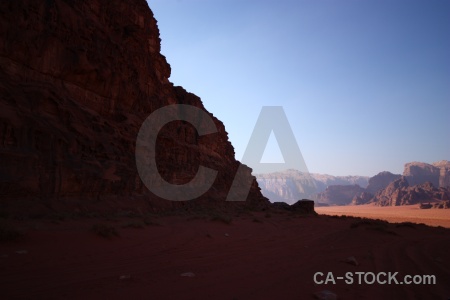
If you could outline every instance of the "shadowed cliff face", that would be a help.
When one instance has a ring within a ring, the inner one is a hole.
[[[239,164],[234,157],[234,151],[223,124],[210,113],[218,132],[200,137],[194,127],[187,122],[177,121],[168,123],[159,134],[156,152],[159,172],[164,179],[175,184],[185,183],[194,177],[200,165],[217,170],[218,174],[213,186],[207,193],[198,199],[180,203],[160,199],[148,191],[138,176],[135,161],[136,136],[143,121],[155,110],[171,104],[190,104],[205,111],[201,99],[169,82],[170,67],[160,50],[159,32],[153,14],[144,0],[111,1],[95,0],[76,1],[66,0],[43,0],[0,1],[0,195],[3,207],[35,209],[93,209],[104,210],[121,208],[160,210],[186,205],[223,205]],[[257,183],[248,168],[248,180],[253,182],[247,201],[236,205],[264,206],[268,202],[260,193]]]

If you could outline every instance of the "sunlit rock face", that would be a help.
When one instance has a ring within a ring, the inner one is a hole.
[[[171,104],[188,104],[206,111],[199,97],[173,85],[169,80],[171,69],[164,56],[160,54],[160,41],[157,23],[145,0],[87,0],[83,1],[53,0],[45,1],[19,0],[0,2],[0,195],[3,207],[15,207],[39,210],[47,209],[104,210],[124,209],[157,210],[183,206],[206,205],[226,205],[225,200],[240,163],[234,159],[234,152],[223,123],[208,112],[218,132],[200,137],[192,125],[181,120],[168,123],[159,134],[156,152],[158,170],[163,178],[172,184],[184,184],[193,178],[201,165],[218,171],[214,184],[207,193],[193,201],[175,202],[158,198],[148,191],[138,175],[135,160],[136,137],[143,122],[153,111]],[[266,206],[267,200],[262,196],[250,169],[245,167],[246,180],[252,182],[247,202],[234,205]]]
[[[384,189],[377,192],[371,202],[381,206],[390,206],[409,205],[421,203],[425,203],[445,201],[450,199],[450,189],[447,187],[436,187],[430,182],[414,185],[410,185],[406,177],[402,176],[401,178],[392,182]]]

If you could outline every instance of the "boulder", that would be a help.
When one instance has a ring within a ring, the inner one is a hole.
[[[302,199],[291,205],[291,211],[303,213],[301,214],[316,214],[316,212],[314,210],[314,200]]]

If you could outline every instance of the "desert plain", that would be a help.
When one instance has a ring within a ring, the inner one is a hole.
[[[432,226],[440,226],[450,228],[450,209],[420,209],[419,204],[398,206],[378,206],[371,204],[367,204],[365,205],[331,206],[325,207],[316,207],[314,210],[320,214],[341,216],[344,215],[384,220],[396,223],[406,222],[423,223]]]
[[[448,299],[450,295],[450,228],[432,227],[406,222],[397,224],[345,216],[309,216],[283,211],[267,211],[215,214],[177,213],[162,215],[123,217],[102,217],[55,219],[6,220],[10,226],[20,229],[24,235],[15,240],[0,243],[0,287],[3,299],[316,299],[319,291],[329,291],[339,299]],[[406,275],[434,275],[437,283],[420,285],[360,283],[347,284],[342,280],[320,284],[313,282],[316,271],[342,277],[348,272],[397,272],[399,281]],[[112,234],[94,230],[99,225],[114,229]]]

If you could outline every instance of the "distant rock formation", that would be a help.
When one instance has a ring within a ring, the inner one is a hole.
[[[401,174],[395,174],[385,171],[381,172],[370,178],[362,176],[336,176],[316,174],[307,174],[294,170],[287,170],[287,171],[268,174],[256,175],[259,184],[264,195],[273,201],[282,201],[290,203],[301,197],[307,197],[315,200],[317,206],[326,205],[340,205],[351,204],[355,205],[364,204],[371,202],[376,202],[380,199],[373,199],[377,192],[384,190],[393,182],[402,178]],[[409,186],[418,185],[430,182],[436,187],[441,188],[450,187],[450,161],[443,160],[432,164],[414,162],[405,164],[405,169],[403,174],[403,180],[407,180]],[[315,189],[318,194],[313,194]],[[385,192],[390,195],[388,191]]]
[[[354,196],[351,202],[352,205],[359,205],[368,203],[372,200],[373,196],[374,195],[366,191],[363,192]]]
[[[369,179],[369,181],[368,185],[366,189],[366,192],[373,194],[385,188],[392,182],[400,178],[402,176],[398,174],[391,174],[393,173],[387,171],[383,171],[374,176]]]
[[[450,162],[445,160],[430,164],[419,162],[413,162],[405,164],[405,166],[403,174],[407,179],[410,185],[414,185],[421,184],[425,182],[430,182],[436,187],[450,187]]]
[[[408,181],[406,176],[402,176],[401,178],[396,180],[391,183],[384,189],[377,192],[371,200],[371,202],[381,206],[393,206],[406,205],[430,202],[437,202],[443,200],[450,200],[450,189],[446,187],[435,188],[431,182],[424,182],[426,183],[411,186]]]
[[[293,203],[299,199],[305,198],[315,194],[317,190],[316,183],[309,174],[305,174],[295,170],[289,170],[284,172],[279,172],[267,174],[260,174],[256,175],[257,180],[263,194],[272,201],[283,201],[290,204]]]
[[[46,1],[19,0],[0,2],[0,201],[3,208],[18,206],[30,210],[48,209],[99,210],[129,209],[136,210],[154,210],[193,205],[197,203],[210,206],[223,204],[240,163],[234,159],[234,149],[229,141],[223,123],[208,112],[219,132],[201,137],[190,123],[175,121],[167,124],[159,134],[156,152],[159,172],[164,179],[173,184],[181,184],[192,180],[200,165],[219,171],[213,187],[204,195],[193,201],[177,202],[160,199],[146,189],[137,173],[135,159],[135,146],[137,133],[145,118],[157,109],[172,104],[186,104],[194,106],[206,112],[200,98],[169,82],[171,69],[164,56],[160,54],[160,41],[157,23],[145,0],[112,1],[90,0],[52,0]],[[250,168],[246,168],[246,180],[252,183],[247,202],[234,204],[260,206],[269,204],[262,195]]]
[[[450,209],[450,200],[442,200],[444,201],[440,201],[433,203],[433,207],[431,208],[444,209]]]
[[[352,199],[356,196],[361,194],[366,190],[358,185],[333,185],[326,188],[326,190],[318,194],[315,200],[319,203],[323,203],[331,205],[346,205],[351,204]]]
[[[312,200],[306,199],[302,199],[291,205],[291,210],[295,212],[298,212],[302,214],[315,214],[314,207],[314,201]]]
[[[357,184],[363,187],[367,186],[369,177],[361,176],[335,176],[320,174],[308,174],[295,170],[286,170],[286,171],[267,174],[256,174],[257,180],[263,194],[272,201],[283,201],[289,203],[294,203],[297,199],[308,198],[315,199],[318,193],[324,191],[328,186],[335,185],[353,185]]]
[[[335,176],[324,174],[316,174],[311,174],[312,178],[316,181],[317,189],[318,187],[318,192],[324,191],[328,187],[334,185],[358,185],[363,188],[367,187],[368,183],[369,177],[365,176]]]

